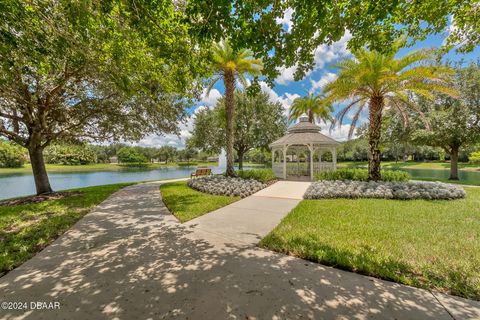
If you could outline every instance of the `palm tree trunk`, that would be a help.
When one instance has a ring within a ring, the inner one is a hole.
[[[382,96],[375,96],[370,99],[369,114],[369,150],[368,173],[368,179],[371,180],[377,181],[381,179],[381,164],[380,141],[381,133],[382,113],[384,101]]]
[[[234,98],[235,80],[233,72],[226,72],[224,76],[225,94],[226,121],[226,158],[227,162],[226,165],[226,175],[232,177],[236,176],[234,168],[234,117],[235,113]]]
[[[312,110],[308,110],[308,120],[310,123],[314,123],[314,116]]]
[[[451,148],[450,155],[450,160],[451,164],[450,169],[450,175],[449,180],[459,180],[458,173],[458,161],[459,147],[457,146],[455,146]]]

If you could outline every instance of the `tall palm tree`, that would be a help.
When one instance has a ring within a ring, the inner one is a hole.
[[[248,84],[245,75],[258,76],[263,68],[263,64],[261,59],[255,59],[251,50],[243,49],[236,51],[230,46],[227,39],[213,45],[212,66],[215,76],[212,80],[206,92],[209,93],[215,83],[222,79],[225,87],[226,126],[226,155],[227,159],[226,176],[235,176],[233,148],[234,146],[234,116],[235,118],[234,94],[236,83],[236,78],[246,88]]]
[[[332,104],[324,104],[322,96],[309,94],[308,96],[297,98],[293,101],[290,111],[289,120],[294,120],[300,117],[304,114],[308,114],[308,121],[312,123],[316,120],[318,121],[322,121],[325,123],[334,121],[331,114],[334,110]]]
[[[385,54],[364,49],[353,52],[354,58],[343,60],[338,64],[339,72],[337,79],[331,82],[324,87],[325,98],[324,103],[347,102],[347,106],[337,113],[337,123],[342,124],[344,116],[351,111],[354,111],[350,128],[349,137],[353,134],[356,124],[364,109],[368,109],[368,119],[369,161],[368,166],[369,180],[381,180],[380,163],[380,151],[379,147],[383,112],[391,107],[401,115],[404,125],[408,125],[408,108],[419,114],[428,129],[428,125],[420,108],[415,102],[414,96],[421,96],[431,100],[435,99],[432,92],[439,92],[455,97],[457,94],[455,90],[448,86],[454,71],[446,66],[435,66],[425,63],[434,59],[434,50],[425,50],[413,51],[401,58],[394,57],[404,43],[401,39],[395,43],[391,53]]]

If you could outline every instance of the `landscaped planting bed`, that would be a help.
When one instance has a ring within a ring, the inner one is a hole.
[[[414,199],[441,200],[450,200],[464,198],[466,193],[462,187],[450,184],[438,182],[381,182],[369,181],[371,182],[345,180],[347,181],[320,181],[312,183],[304,195],[305,199],[349,198],[372,198],[395,199],[401,199],[405,200]]]
[[[204,177],[188,180],[188,186],[196,190],[214,195],[237,196],[244,198],[266,187],[266,184],[253,179],[247,179],[219,176],[211,176],[207,177]]]

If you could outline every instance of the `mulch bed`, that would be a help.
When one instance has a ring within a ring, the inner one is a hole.
[[[48,194],[30,196],[19,198],[0,201],[0,206],[12,206],[29,204],[34,203],[39,203],[44,201],[61,199],[66,197],[77,196],[84,193],[81,191],[71,191],[69,192],[55,192]]]

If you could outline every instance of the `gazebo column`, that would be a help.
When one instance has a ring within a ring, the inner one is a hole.
[[[307,144],[310,154],[310,178],[312,181],[314,176],[313,171],[313,152],[314,150],[313,145],[309,144],[308,146]]]
[[[286,157],[287,153],[288,145],[287,145],[283,147],[283,179],[285,179],[287,178],[287,174]]]
[[[336,171],[337,156],[336,151],[336,147],[333,147],[332,150],[332,162],[333,170]]]

